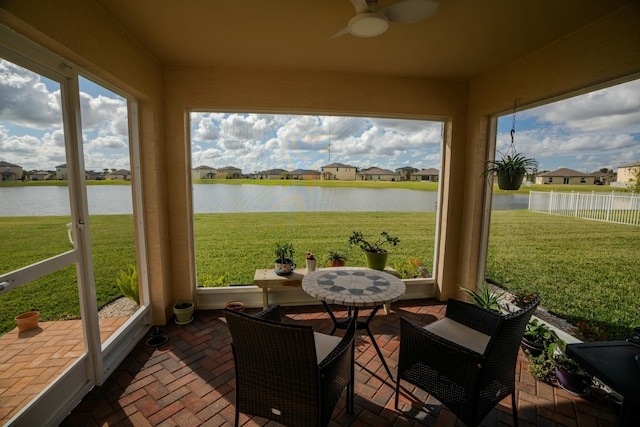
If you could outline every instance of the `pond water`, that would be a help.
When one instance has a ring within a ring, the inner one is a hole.
[[[272,212],[310,212],[325,211],[330,212],[371,211],[435,211],[437,204],[437,192],[402,189],[381,189],[283,186],[208,184],[193,184],[194,213]],[[69,215],[68,187],[58,186],[43,186],[41,187],[0,187],[0,216],[40,216]],[[90,214],[96,215],[115,214],[132,214],[131,187],[126,185],[113,185],[95,186],[89,185],[87,189]],[[493,194],[493,210],[513,210],[528,209],[528,195]]]

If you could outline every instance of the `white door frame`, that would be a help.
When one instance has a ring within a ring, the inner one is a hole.
[[[61,375],[51,383],[16,415],[8,423],[13,426],[58,425],[94,385],[100,385],[149,330],[151,322],[146,267],[146,257],[144,241],[144,223],[140,191],[134,191],[136,199],[135,209],[139,277],[141,281],[141,301],[145,301],[144,306],[129,319],[117,334],[111,337],[102,345],[100,339],[90,235],[90,228],[86,189],[78,81],[80,69],[0,25],[0,57],[4,58],[53,80],[60,84],[63,124],[65,139],[65,149],[68,167],[68,183],[72,222],[71,226],[74,236],[74,249],[47,259],[0,276],[0,283],[5,283],[4,292],[75,263],[84,336],[85,352]],[[134,178],[132,185],[137,184],[139,189],[141,176],[139,163],[137,103],[127,96],[129,105],[130,143]]]

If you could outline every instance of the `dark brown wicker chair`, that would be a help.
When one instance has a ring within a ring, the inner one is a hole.
[[[224,309],[226,320],[231,333],[236,379],[236,406],[235,425],[238,425],[240,412],[273,420],[288,426],[327,426],[335,406],[343,392],[347,388],[347,409],[351,412],[353,408],[353,346],[356,325],[353,321],[342,338],[313,332],[311,326],[281,323],[279,306],[273,306],[253,316]]]
[[[400,380],[404,380],[431,394],[469,426],[477,426],[505,396],[512,395],[512,410],[515,427],[518,419],[515,392],[515,370],[520,342],[526,325],[540,300],[539,296],[522,310],[505,315],[487,310],[475,305],[451,299],[448,302],[445,318],[422,327],[401,317],[401,332],[395,406],[397,411],[400,386]]]

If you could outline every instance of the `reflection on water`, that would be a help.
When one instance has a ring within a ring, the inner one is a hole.
[[[279,186],[255,185],[193,184],[194,213],[271,212],[315,212],[394,211],[436,211],[437,192],[402,189],[385,189]],[[67,187],[55,186],[44,186],[40,187],[0,187],[0,216],[49,216],[70,214],[68,192]],[[87,189],[89,205],[89,213],[93,215],[114,214],[132,214],[131,186],[122,185],[90,186]],[[528,209],[528,195],[493,194],[493,210]]]

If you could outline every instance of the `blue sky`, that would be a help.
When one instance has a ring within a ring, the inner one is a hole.
[[[348,164],[362,168],[372,166],[393,169],[404,166],[440,169],[442,126],[440,122],[346,117],[221,113],[192,113],[191,118],[192,142],[192,166],[204,165],[213,167],[236,166],[246,173],[275,168],[292,169],[318,169],[330,161]],[[640,79],[533,109],[517,112],[515,124],[515,145],[517,150],[540,161],[540,170],[552,170],[562,167],[588,172],[604,168],[614,169],[640,160]],[[58,84],[5,61],[0,61],[0,160],[17,164],[28,170],[51,170],[65,161]],[[129,169],[126,102],[123,98],[82,78],[81,94],[85,165],[87,170]],[[511,142],[510,133],[513,116],[509,113],[499,119],[497,145],[498,151],[505,151]]]

